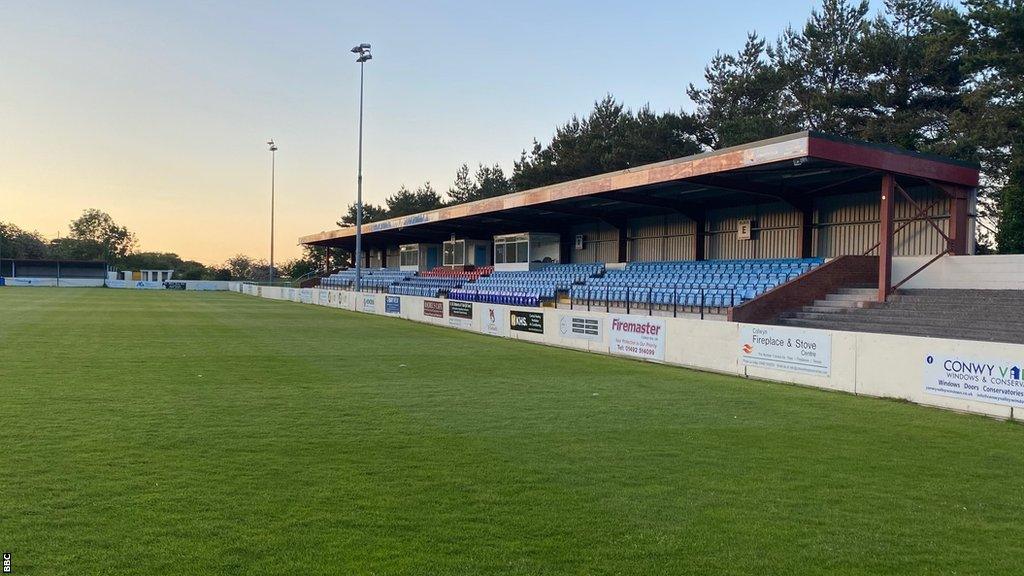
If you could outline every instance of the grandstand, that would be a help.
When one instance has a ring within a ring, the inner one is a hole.
[[[449,294],[449,298],[466,301],[512,304],[527,306],[538,306],[545,301],[554,301],[559,292],[567,292],[576,285],[601,274],[604,270],[603,264],[546,264],[532,271],[515,271],[495,272],[491,275],[467,284]]]
[[[817,302],[843,300],[850,312],[886,302],[910,287],[918,290],[909,301],[934,300],[934,305],[919,304],[915,309],[940,310],[942,298],[926,289],[941,287],[932,272],[952,259],[972,255],[978,167],[969,163],[813,132],[802,132],[754,143],[364,225],[366,290],[485,303],[669,314],[685,311],[715,314],[740,322],[825,326],[850,316],[824,315]],[[353,249],[355,231],[350,227],[302,237],[300,243]],[[423,266],[423,256],[444,245],[446,264],[468,262],[470,252],[475,266]],[[351,270],[325,279],[324,287],[351,288]],[[850,329],[870,329],[870,322],[843,322]],[[403,255],[401,271],[386,267]],[[981,281],[965,288],[991,288]],[[856,318],[882,317],[865,312]]]
[[[371,289],[385,289],[394,283],[405,279],[414,274],[411,272],[407,272],[396,269],[379,269],[363,269],[361,281],[364,288]],[[355,281],[355,269],[346,269],[325,277],[321,281],[321,285],[328,288],[353,288]]]
[[[779,259],[689,262],[632,262],[622,269],[610,271],[602,277],[591,279],[581,285],[572,287],[571,297],[574,304],[603,302],[607,305],[668,309],[680,306],[723,309],[752,299],[819,266],[823,260],[813,259]]]

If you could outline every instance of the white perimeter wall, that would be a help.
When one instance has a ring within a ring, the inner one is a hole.
[[[104,286],[104,279],[100,278],[93,279],[57,278],[6,277],[4,277],[5,286],[46,287],[100,287]]]
[[[1024,289],[1024,255],[986,255],[984,256],[944,256],[907,282],[903,287],[913,289],[929,288],[934,289]],[[933,257],[899,257],[893,259],[893,283],[899,282]]]
[[[19,277],[3,278],[7,286],[46,287],[100,287],[138,289],[165,289],[164,282],[108,279],[33,278]],[[241,282],[189,280],[171,280],[172,283],[185,285],[185,290],[194,291],[240,291]]]
[[[831,369],[827,376],[748,366],[742,363],[740,331],[749,325],[730,322],[713,322],[678,318],[660,318],[666,328],[664,363],[709,371],[878,397],[900,399],[925,405],[1004,418],[1021,419],[1023,410],[1000,405],[924,393],[925,358],[943,356],[1024,360],[1024,345],[836,331],[806,330],[831,337]],[[449,318],[448,300],[331,290],[234,285],[233,289],[244,294],[389,316],[505,337],[605,354],[610,354],[609,317],[607,313],[547,308],[529,308],[473,303],[473,319]],[[584,339],[563,336],[560,326],[563,317],[596,318],[602,322],[600,338]],[[509,330],[509,310],[543,313],[544,334]],[[443,319],[424,315],[424,300],[440,301],[444,307]],[[384,311],[387,296],[400,299],[400,312],[388,314]],[[495,311],[496,324],[488,321],[491,308]],[[649,320],[647,316],[635,315],[637,321]]]

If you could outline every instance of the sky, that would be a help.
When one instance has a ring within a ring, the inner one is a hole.
[[[687,2],[671,1],[367,2],[123,2],[78,0],[66,2],[6,2],[0,9],[0,124],[4,141],[0,162],[0,219],[51,237],[67,234],[68,223],[88,208],[100,208],[137,234],[141,250],[172,252],[213,265],[238,253],[267,259],[270,234],[270,154],[265,143],[271,137],[277,141],[275,261],[299,256],[298,236],[335,228],[337,217],[355,200],[359,69],[349,48],[363,41],[373,45],[373,58],[365,69],[364,202],[380,203],[402,185],[413,188],[428,180],[438,191],[447,191],[460,164],[499,163],[507,170],[534,138],[547,142],[556,127],[610,93],[633,109],[648,103],[657,111],[693,109],[684,91],[690,82],[701,83],[704,66],[717,51],[736,52],[752,29],[772,39],[789,25],[801,26],[816,3],[810,0]]]

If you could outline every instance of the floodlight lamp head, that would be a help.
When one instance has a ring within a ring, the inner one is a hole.
[[[278,149],[273,139],[269,139],[267,142],[270,151],[274,152]]]
[[[358,63],[363,63],[367,61],[372,59],[372,55],[369,53],[364,53],[355,61]]]

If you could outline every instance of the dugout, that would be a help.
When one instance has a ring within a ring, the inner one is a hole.
[[[5,259],[0,259],[0,276],[11,278],[42,278],[65,279],[93,279],[104,280],[107,276],[107,264],[101,261],[57,260],[35,259]]]

